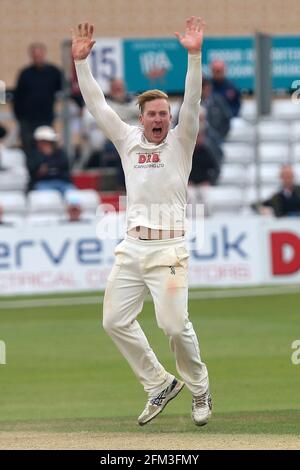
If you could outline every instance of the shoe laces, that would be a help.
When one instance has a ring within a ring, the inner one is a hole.
[[[198,408],[202,408],[207,406],[207,405],[209,406],[208,394],[206,393],[203,394],[199,396],[193,396],[193,405]]]

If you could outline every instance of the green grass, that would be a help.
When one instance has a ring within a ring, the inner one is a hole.
[[[7,365],[0,365],[0,430],[27,429],[64,430],[133,431],[137,432],[136,417],[144,406],[146,396],[127,364],[101,327],[102,305],[34,308],[21,310],[0,310],[0,339],[5,341],[7,349]],[[205,300],[191,300],[189,306],[190,316],[200,340],[202,356],[208,366],[214,402],[214,418],[204,432],[211,433],[300,433],[299,393],[300,387],[300,367],[291,363],[291,343],[296,339],[300,339],[300,293],[291,295]],[[160,418],[144,428],[142,432],[170,432],[170,423],[173,432],[195,432],[196,427],[190,421],[190,394],[185,389],[181,396],[171,404]],[[167,339],[156,325],[152,304],[146,302],[140,321],[160,361],[171,371],[176,372],[173,357],[169,349]]]

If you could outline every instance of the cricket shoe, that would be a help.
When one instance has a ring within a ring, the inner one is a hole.
[[[203,395],[197,396],[193,395],[192,402],[192,419],[196,425],[201,426],[205,425],[208,421],[211,416],[212,412],[212,402],[211,395],[208,389]]]
[[[145,408],[141,414],[138,418],[138,424],[142,426],[146,424],[156,417],[160,413],[161,413],[170,400],[176,397],[179,392],[181,391],[184,386],[184,382],[178,380],[178,379],[174,378],[173,382],[161,392],[156,396],[150,397],[146,404]]]

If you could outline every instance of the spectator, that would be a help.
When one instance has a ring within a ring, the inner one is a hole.
[[[25,191],[28,181],[28,173],[25,164],[25,156],[23,152],[19,149],[11,149],[6,147],[4,140],[7,134],[7,130],[4,126],[0,124],[0,190],[10,190],[12,189]]]
[[[29,53],[32,62],[31,65],[25,68],[20,72],[14,94],[14,112],[20,127],[20,134],[23,147],[26,153],[29,152],[33,144],[33,133],[36,128],[43,125],[51,126],[54,119],[54,106],[56,93],[62,89],[62,75],[60,70],[55,66],[46,62],[46,48],[44,44],[38,43],[30,44]]]
[[[68,194],[66,198],[66,217],[65,217],[59,222],[64,224],[67,223],[91,223],[91,219],[90,219],[83,217],[82,209],[80,200],[79,199],[76,195],[72,194],[70,195]]]
[[[5,221],[3,217],[4,213],[4,209],[2,205],[1,204],[0,202],[0,223],[1,227],[5,226],[6,227],[13,227],[13,223],[11,222]]]
[[[220,173],[220,167],[218,162],[210,147],[205,143],[205,142],[201,135],[197,140],[197,141],[193,155],[192,169],[190,174],[189,181],[193,184],[197,185],[201,184],[206,185],[215,185],[217,181],[218,177]]]
[[[300,185],[296,185],[295,182],[294,172],[292,166],[288,165],[282,165],[280,172],[281,186],[280,190],[267,200],[264,201],[261,206],[257,205],[252,206],[260,211],[258,212],[263,215],[275,215],[276,217],[293,216],[300,216]]]
[[[34,133],[34,137],[36,141],[36,149],[32,151],[28,160],[28,164],[31,178],[30,189],[41,190],[45,190],[54,189],[60,191],[64,195],[65,191],[71,189],[76,189],[74,185],[71,182],[69,168],[69,164],[67,156],[63,150],[57,146],[58,137],[53,128],[46,126],[41,126],[36,129]]]
[[[206,129],[205,115],[202,110],[200,113],[200,123],[199,130],[193,155],[192,167],[189,179],[190,183],[195,184],[215,185],[217,181],[220,171],[220,165],[218,156],[215,153],[206,132],[207,128]]]
[[[201,107],[200,116],[200,122],[199,131],[193,155],[192,167],[189,179],[188,194],[189,203],[193,206],[198,203],[204,203],[204,199],[203,188],[209,186],[216,185],[220,172],[221,161],[220,156],[221,149],[211,140],[208,134],[209,125],[205,119],[205,109]],[[190,211],[188,215],[192,215]]]
[[[118,189],[123,190],[125,187],[125,179],[123,170],[118,153],[114,145],[108,140],[104,136],[95,123],[89,112],[85,110],[84,112],[83,123],[85,127],[83,152],[81,160],[85,161],[85,168],[111,167],[116,169],[116,173]],[[124,81],[115,77],[110,83],[110,90],[107,99],[108,105],[126,122],[133,125],[137,125],[138,121],[138,108],[135,101],[134,96],[127,92]],[[84,149],[86,152],[87,144],[87,138],[90,145],[90,154],[88,160],[84,154]]]
[[[217,93],[213,93],[212,82],[208,79],[203,77],[202,84],[202,97],[201,102],[202,106],[206,109],[206,118],[209,125],[217,135],[219,139],[220,143],[225,139],[230,129],[230,122],[232,115],[231,111],[224,97]]]
[[[213,91],[215,93],[217,93],[223,96],[227,102],[231,111],[233,117],[237,117],[239,113],[241,102],[240,92],[231,81],[229,81],[226,77],[225,63],[221,60],[214,60],[211,64],[212,81]]]
[[[127,92],[124,81],[116,78],[111,81],[110,86],[110,91],[107,97],[107,102],[122,119],[133,125],[136,125],[138,121],[138,109],[135,101],[134,96]]]
[[[85,149],[90,146],[90,156],[89,161],[84,155],[84,167],[91,168],[102,166],[115,166],[119,157],[115,148],[105,137],[99,128],[95,123],[94,119],[86,108],[84,108],[83,117],[83,122]],[[127,93],[123,80],[119,79],[113,79],[110,84],[110,91],[107,98],[107,101],[109,105],[120,117],[133,125],[136,125],[138,121],[138,109],[132,95]]]

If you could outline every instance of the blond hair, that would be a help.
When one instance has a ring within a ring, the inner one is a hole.
[[[143,114],[144,110],[145,103],[157,99],[164,99],[168,101],[168,95],[165,93],[157,89],[152,89],[154,90],[149,90],[139,95],[137,99],[137,103],[138,103],[141,114]],[[170,105],[169,108],[170,110]]]

